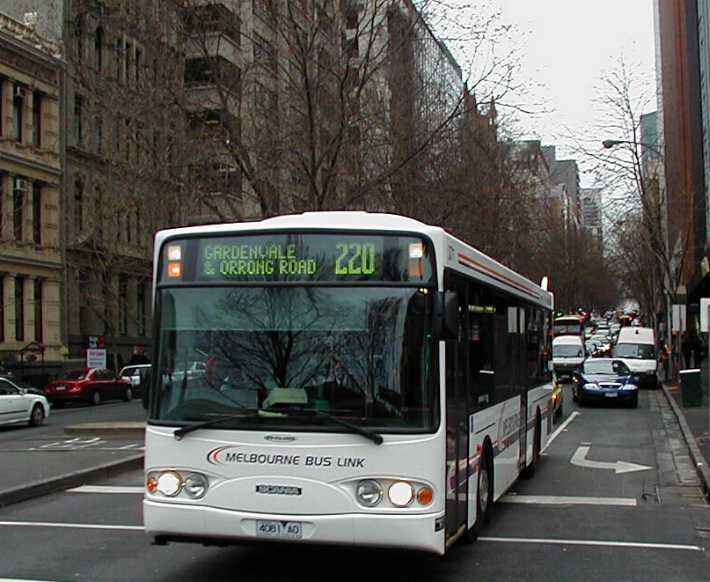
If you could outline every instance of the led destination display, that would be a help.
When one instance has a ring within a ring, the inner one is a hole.
[[[432,278],[432,259],[430,249],[426,242],[413,237],[359,235],[293,234],[294,233],[196,239],[190,239],[180,242],[185,265],[181,272],[181,281],[246,281],[323,281],[381,281],[424,282]]]

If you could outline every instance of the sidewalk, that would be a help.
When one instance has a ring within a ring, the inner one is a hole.
[[[684,418],[686,426],[691,434],[699,454],[700,458],[695,460],[703,465],[706,473],[710,473],[710,400],[708,390],[708,376],[706,367],[703,367],[702,378],[702,389],[703,395],[701,407],[683,407],[681,391],[679,384],[664,383],[665,392],[673,399],[679,411]],[[706,478],[706,494],[710,486]],[[681,418],[681,425],[684,424]],[[693,448],[691,445],[691,453]]]

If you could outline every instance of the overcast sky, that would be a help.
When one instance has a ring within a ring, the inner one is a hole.
[[[525,137],[542,139],[545,144],[557,144],[561,150],[557,157],[571,154],[564,146],[565,128],[577,133],[588,134],[595,121],[595,111],[592,100],[599,92],[596,88],[604,71],[612,68],[622,53],[627,63],[636,65],[653,80],[655,75],[654,44],[653,0],[489,0],[502,10],[502,21],[516,26],[520,31],[523,75],[539,82],[542,86],[536,90],[552,112],[531,118],[523,116],[520,121]],[[590,177],[583,177],[583,185],[589,185]],[[599,136],[599,141],[613,136]]]

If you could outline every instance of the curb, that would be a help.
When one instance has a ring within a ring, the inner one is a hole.
[[[5,506],[79,486],[91,480],[110,477],[126,470],[142,468],[145,456],[141,453],[115,461],[57,476],[32,482],[22,486],[0,491],[0,507]]]
[[[703,489],[706,496],[710,496],[710,466],[697,445],[695,438],[686,420],[684,413],[668,390],[664,383],[661,383],[661,387],[665,396],[669,403],[678,421],[685,441],[689,449],[691,458],[698,474],[703,484]]]
[[[91,436],[112,439],[134,439],[143,440],[145,435],[146,422],[125,422],[121,423],[113,422],[108,422],[102,423],[99,422],[95,423],[87,423],[65,426],[64,433],[71,436]]]

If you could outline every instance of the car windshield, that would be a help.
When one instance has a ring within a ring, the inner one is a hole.
[[[244,287],[162,289],[160,293],[160,322],[157,420],[186,422],[233,414],[240,417],[214,428],[308,427],[331,431],[340,429],[336,424],[324,423],[314,414],[239,414],[239,410],[263,411],[316,409],[369,427],[399,431],[429,431],[435,429],[436,409],[431,328],[431,295],[427,289],[406,288]],[[191,375],[178,373],[188,369],[197,357],[205,359],[205,372]]]
[[[610,375],[624,375],[629,373],[629,369],[623,362],[615,360],[587,360],[584,365],[583,368],[585,374]]]
[[[614,357],[637,359],[655,359],[655,350],[653,345],[647,344],[621,343],[623,344],[617,344],[614,350]]]
[[[553,345],[553,357],[557,358],[560,357],[583,357],[583,351],[581,347],[576,345]]]
[[[580,323],[554,323],[553,328],[554,335],[558,336],[561,335],[582,335],[582,328]]]
[[[89,370],[80,369],[71,370],[65,373],[65,379],[76,380],[81,380],[86,378],[89,372]]]

